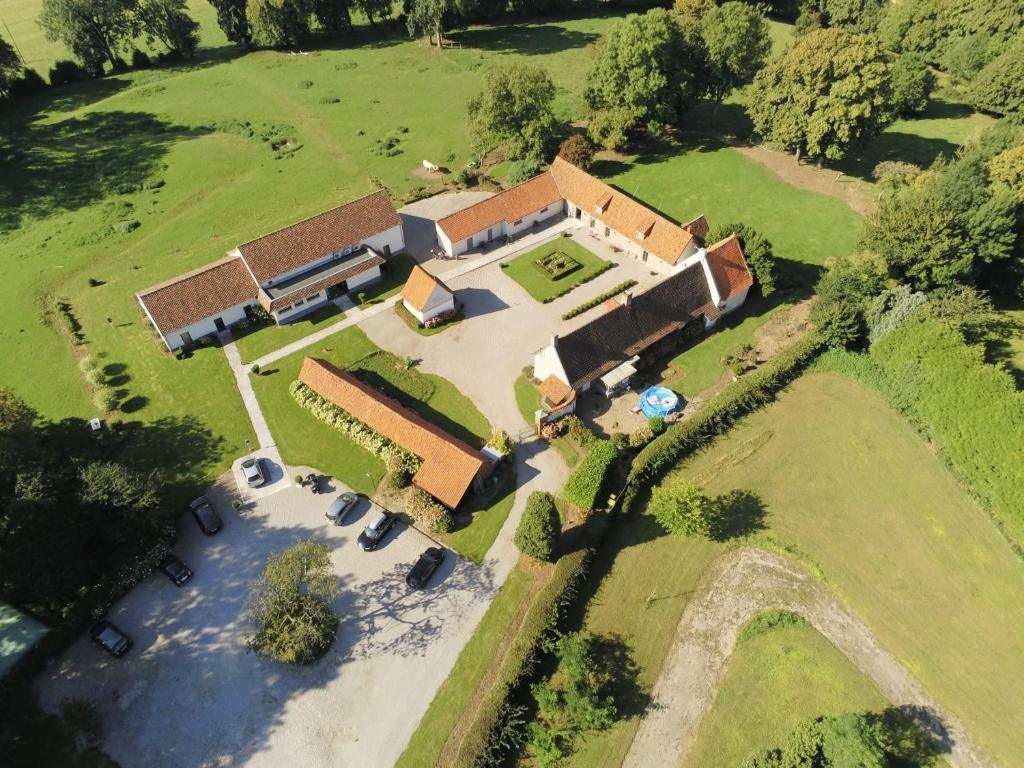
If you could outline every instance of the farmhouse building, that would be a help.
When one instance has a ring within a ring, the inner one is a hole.
[[[707,224],[703,217],[681,226],[557,156],[549,170],[521,184],[439,220],[436,224],[438,242],[449,255],[456,255],[486,246],[495,240],[515,237],[537,224],[565,215],[577,228],[584,228],[630,256],[648,264],[654,270],[668,274],[700,250],[700,238],[707,233]]]
[[[315,392],[373,430],[421,459],[422,464],[412,478],[413,484],[453,510],[457,508],[476,481],[485,479],[492,465],[482,454],[405,407],[325,360],[306,357],[298,379]]]
[[[390,257],[405,249],[401,220],[386,191],[381,190],[236,247],[226,258],[136,294],[145,313],[170,350],[190,346],[193,341],[239,322],[258,304],[280,324],[295,320],[342,294],[369,285],[381,278],[381,268]]]
[[[453,291],[438,278],[428,272],[417,264],[411,272],[401,294],[404,307],[421,323],[426,323],[435,318],[455,311],[455,296]]]

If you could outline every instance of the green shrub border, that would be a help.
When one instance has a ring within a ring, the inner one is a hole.
[[[578,287],[593,280],[616,265],[612,262],[604,261],[600,269],[562,289],[554,295],[544,298],[541,303],[549,303],[567,294]]]
[[[594,509],[609,470],[618,458],[618,450],[610,440],[595,440],[588,445],[585,456],[575,467],[565,483],[563,495],[566,500],[582,509]]]
[[[634,511],[645,493],[683,456],[687,455],[726,431],[740,418],[772,401],[778,392],[791,382],[815,359],[825,346],[818,332],[811,331],[802,339],[758,370],[742,378],[714,398],[706,407],[687,419],[677,423],[647,445],[634,459],[621,500],[623,512]]]
[[[561,320],[568,320],[581,314],[601,304],[637,284],[636,280],[630,279],[623,282],[611,289],[602,293],[590,300],[568,311],[561,316]]]

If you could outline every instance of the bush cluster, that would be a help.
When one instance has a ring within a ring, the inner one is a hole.
[[[644,448],[634,460],[622,498],[622,507],[626,511],[633,509],[641,493],[659,480],[680,458],[711,440],[714,436],[724,433],[737,419],[771,401],[776,393],[796,377],[821,351],[823,344],[821,337],[812,331],[790,348],[749,376],[741,379],[718,395],[703,409],[688,419],[678,422]]]
[[[623,282],[608,291],[602,293],[590,300],[576,307],[562,315],[562,320],[567,320],[577,316],[593,308],[614,297],[637,284],[636,280],[631,279]]]
[[[594,432],[577,416],[571,415],[560,421],[567,430],[570,438],[580,447],[585,448],[598,439]]]
[[[407,467],[414,467],[413,472],[419,468],[421,462],[419,458],[401,448],[391,441],[352,416],[339,407],[329,402],[300,381],[296,380],[289,387],[290,394],[299,405],[309,411],[317,418],[342,432],[357,444],[386,461],[392,456],[398,455]]]
[[[404,498],[405,511],[419,528],[424,528],[433,533],[443,533],[451,531],[454,527],[454,518],[449,510],[420,488],[413,486],[406,491]]]
[[[536,490],[528,497],[524,511],[514,538],[517,548],[523,553],[538,560],[553,561],[560,528],[560,521],[553,497],[548,493]]]
[[[567,501],[582,509],[594,509],[608,471],[617,458],[618,452],[612,441],[602,440],[594,440],[589,447],[585,456],[577,465],[564,486],[564,496]]]

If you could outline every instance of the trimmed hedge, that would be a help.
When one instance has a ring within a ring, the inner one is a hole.
[[[818,354],[824,347],[824,342],[816,332],[812,331],[801,340],[756,371],[742,378],[719,394],[704,408],[692,416],[675,424],[647,445],[635,458],[622,497],[623,511],[631,511],[643,491],[648,490],[683,456],[690,453],[724,432],[738,419],[772,401],[777,393],[795,378]]]
[[[578,281],[572,283],[555,294],[542,299],[541,303],[549,303],[567,294],[576,288],[584,284],[593,280],[616,265],[611,262],[604,262],[598,270]]]
[[[589,445],[587,452],[582,461],[578,463],[565,484],[563,495],[566,500],[582,509],[594,509],[608,470],[618,457],[618,450],[610,440],[596,440]]]
[[[538,560],[553,561],[560,528],[560,519],[554,500],[550,493],[535,490],[528,497],[524,511],[514,537],[514,541],[518,549],[523,553]]]
[[[612,298],[627,289],[637,285],[637,280],[630,279],[623,282],[609,290],[600,294],[589,301],[582,304],[565,313],[561,317],[562,320],[568,320],[593,308]]]

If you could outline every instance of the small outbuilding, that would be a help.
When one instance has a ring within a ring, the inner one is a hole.
[[[455,293],[438,278],[419,265],[415,265],[401,293],[404,307],[421,323],[425,324],[432,319],[445,314],[455,312]]]

